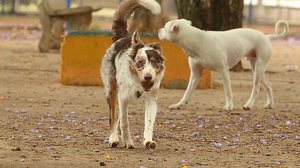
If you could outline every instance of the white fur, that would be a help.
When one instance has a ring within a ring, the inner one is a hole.
[[[249,99],[243,107],[246,109],[250,109],[253,105],[255,99],[259,91],[260,83],[262,83],[267,92],[267,102],[264,108],[272,108],[274,103],[272,89],[270,84],[265,77],[266,66],[271,56],[271,52],[272,48],[270,39],[282,38],[288,34],[288,25],[285,21],[280,21],[276,24],[277,34],[270,35],[266,35],[261,32],[255,30],[243,28],[236,29],[225,31],[204,31],[192,26],[191,27],[191,22],[184,19],[179,20],[174,20],[167,23],[163,28],[159,30],[159,38],[162,40],[167,40],[179,44],[185,51],[189,55],[188,60],[190,68],[191,74],[186,92],[180,101],[176,104],[171,105],[170,108],[179,108],[187,103],[200,78],[203,68],[209,68],[220,73],[224,84],[224,89],[226,97],[226,103],[223,109],[228,111],[233,110],[232,92],[231,88],[229,70],[232,67],[240,61],[242,57],[247,56],[250,62],[253,72],[254,77],[252,93]],[[283,33],[279,34],[278,27],[283,25],[285,29]],[[252,57],[254,52],[257,57]]]
[[[139,0],[139,1],[138,3],[148,9],[154,14],[156,15],[161,13],[161,8],[159,4],[154,0]]]

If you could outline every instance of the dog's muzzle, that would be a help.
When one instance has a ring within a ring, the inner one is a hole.
[[[151,90],[151,89],[154,84],[154,82],[150,81],[141,81],[142,86],[145,92],[146,91],[147,92]]]

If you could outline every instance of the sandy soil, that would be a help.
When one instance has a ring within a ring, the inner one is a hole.
[[[214,90],[196,90],[188,106],[181,110],[170,111],[167,106],[178,101],[185,90],[175,90],[161,89],[159,101],[159,111],[157,117],[154,134],[154,138],[157,142],[157,148],[153,150],[146,150],[141,143],[143,132],[143,102],[130,106],[130,123],[132,135],[135,142],[136,148],[132,150],[127,150],[121,147],[113,149],[107,147],[108,127],[108,110],[104,96],[104,90],[100,87],[93,87],[63,86],[59,82],[60,53],[56,52],[42,54],[37,51],[37,43],[40,36],[40,30],[14,29],[1,29],[0,35],[0,167],[100,167],[100,163],[108,167],[137,167],[141,168],[162,167],[278,167],[300,167],[300,74],[299,70],[300,58],[300,41],[296,36],[280,41],[273,41],[274,53],[268,69],[267,76],[273,85],[276,107],[271,110],[266,110],[262,108],[265,102],[266,96],[263,90],[259,96],[253,109],[245,112],[241,107],[246,101],[250,93],[252,85],[252,76],[250,70],[239,73],[231,73],[234,96],[235,110],[231,113],[220,111],[224,102],[224,94],[219,75],[214,74]],[[13,21],[1,18],[0,22],[2,26],[9,22],[9,24],[33,25],[38,23],[36,18]],[[243,60],[244,66],[248,69],[247,61]]]

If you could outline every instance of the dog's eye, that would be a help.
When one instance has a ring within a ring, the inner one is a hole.
[[[140,60],[136,62],[136,67],[138,68],[142,68],[144,66],[144,62]]]
[[[161,64],[161,61],[156,59],[151,59],[151,64],[154,66],[152,67],[159,68]]]

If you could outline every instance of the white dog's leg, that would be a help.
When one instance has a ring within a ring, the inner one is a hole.
[[[122,140],[125,146],[125,148],[129,149],[133,149],[134,148],[134,144],[130,134],[128,118],[128,113],[127,108],[128,104],[127,100],[122,99],[122,97],[119,92],[118,97],[119,109],[119,113],[120,127]]]
[[[188,86],[183,96],[180,101],[176,104],[173,104],[169,106],[169,108],[174,109],[180,109],[183,105],[187,104],[187,103],[189,99],[192,94],[192,93],[195,89],[196,88],[200,78],[203,70],[203,67],[201,65],[197,64],[194,63],[191,57],[189,57],[188,60],[189,65],[190,69],[190,76]]]
[[[234,110],[233,109],[233,102],[232,97],[233,99],[232,92],[230,78],[229,69],[225,68],[223,70],[219,72],[222,78],[223,82],[226,99],[226,103],[224,107],[223,106],[223,110],[230,111]]]
[[[253,105],[258,93],[259,93],[260,85],[261,80],[263,76],[265,70],[264,69],[261,65],[256,62],[254,71],[253,75],[254,73],[253,86],[250,98],[248,100],[244,106],[242,107],[246,110],[250,110],[250,109]]]
[[[267,94],[267,102],[264,106],[264,108],[269,109],[273,108],[274,102],[272,90],[271,84],[269,82],[265,77],[265,75],[262,79],[262,83],[266,90]]]
[[[157,110],[157,101],[155,97],[150,97],[145,100],[145,122],[144,135],[144,139],[143,144],[144,144],[146,148],[150,149],[154,149],[156,146],[156,142],[152,140],[153,134],[153,130],[156,116]]]

